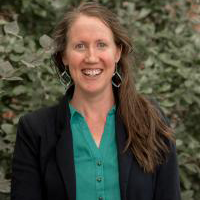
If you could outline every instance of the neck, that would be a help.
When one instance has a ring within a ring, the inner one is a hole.
[[[109,91],[105,91],[98,94],[90,94],[82,93],[82,92],[75,89],[72,100],[69,102],[87,119],[105,119],[109,110],[111,109],[115,102],[114,97],[113,91],[112,90],[112,86],[111,89]]]

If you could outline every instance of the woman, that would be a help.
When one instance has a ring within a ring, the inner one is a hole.
[[[130,40],[126,32],[119,23],[115,15],[106,8],[95,3],[84,3],[70,12],[66,13],[62,20],[58,25],[54,33],[55,45],[55,51],[53,58],[60,76],[68,89],[65,96],[58,105],[42,109],[26,115],[20,119],[18,129],[13,161],[13,174],[11,188],[11,200],[62,200],[66,199],[73,200],[87,199],[112,200],[134,200],[180,200],[179,182],[176,158],[175,146],[173,141],[172,132],[158,108],[150,101],[146,99],[136,92],[131,71],[131,54],[132,48]]]

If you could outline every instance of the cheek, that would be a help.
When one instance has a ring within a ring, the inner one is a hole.
[[[69,67],[69,71],[72,78],[75,79],[78,75],[79,71],[78,66],[74,64],[75,65],[71,65],[70,63]]]
[[[102,54],[104,61],[111,64],[111,65],[115,65],[115,55],[113,51],[112,50],[108,50],[110,51],[107,51]]]
[[[68,56],[68,65],[73,69],[75,69],[79,67],[80,63],[81,63],[83,58],[82,57],[80,54],[75,53],[71,52],[73,53],[69,53]]]

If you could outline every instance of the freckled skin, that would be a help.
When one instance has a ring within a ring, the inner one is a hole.
[[[85,93],[102,93],[110,93],[112,90],[112,76],[115,69],[115,64],[119,61],[121,54],[121,50],[116,46],[111,29],[105,25],[102,21],[95,17],[89,17],[84,15],[80,15],[76,21],[72,25],[67,35],[68,43],[64,53],[63,60],[64,64],[69,66],[69,70],[75,85],[75,90]],[[86,76],[83,72],[84,69],[101,69],[102,71],[100,75],[93,77]]]

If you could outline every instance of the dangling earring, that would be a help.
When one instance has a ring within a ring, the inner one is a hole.
[[[122,78],[118,71],[118,66],[116,63],[115,72],[113,73],[112,82],[112,83],[115,87],[119,88],[121,86]]]
[[[60,80],[61,84],[65,87],[66,91],[73,83],[71,76],[69,73],[68,67],[66,65],[65,68],[64,73],[63,71],[60,75]]]

